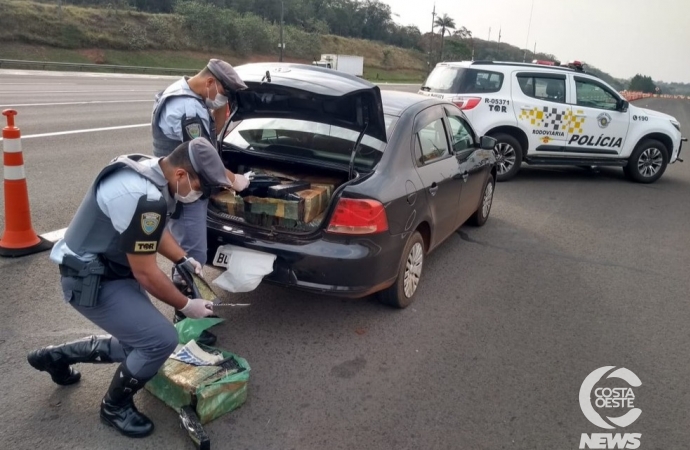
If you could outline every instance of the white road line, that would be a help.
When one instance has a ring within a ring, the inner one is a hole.
[[[65,131],[21,136],[21,139],[25,139],[47,137],[66,135],[75,134],[106,131],[118,130],[135,128],[146,127],[150,126],[150,123],[140,124],[130,125],[99,128],[76,130]],[[2,141],[1,137],[0,141]]]
[[[35,76],[58,77],[67,77],[71,78],[78,77],[83,77],[100,78],[104,80],[115,79],[119,78],[124,79],[134,79],[138,78],[145,79],[179,79],[182,75],[160,75],[138,74],[111,73],[107,72],[82,72],[60,71],[38,70],[0,69],[0,76]]]
[[[32,82],[16,83],[2,82],[3,86],[14,85],[29,85],[34,86],[45,85],[49,86],[60,85],[77,85],[77,83],[59,83],[61,82],[55,83],[42,83]]]
[[[152,100],[117,100],[113,101],[89,101],[75,102],[53,103],[38,103],[20,104],[16,104],[0,105],[0,108],[13,107],[45,106],[56,106],[77,105],[100,104],[124,103],[147,102],[152,103]]]
[[[37,95],[51,93],[61,93],[84,94],[93,94],[95,90],[69,91],[35,91],[0,91],[0,94],[30,94]],[[117,92],[157,92],[161,89],[150,88],[152,89],[137,89],[115,90],[109,90],[97,89],[96,93]]]
[[[63,238],[66,230],[68,228],[63,228],[63,229],[52,231],[48,233],[43,234],[40,236],[47,240],[54,243]]]

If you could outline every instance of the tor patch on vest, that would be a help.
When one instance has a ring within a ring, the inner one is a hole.
[[[201,136],[201,127],[199,123],[192,123],[187,125],[186,126],[186,130],[188,135],[192,138],[197,138]]]
[[[137,252],[155,252],[157,249],[157,241],[136,241],[135,243],[135,247],[134,251]]]
[[[161,215],[157,213],[148,212],[142,214],[141,219],[141,223],[142,229],[146,235],[150,235],[155,232],[158,227],[160,223]]]

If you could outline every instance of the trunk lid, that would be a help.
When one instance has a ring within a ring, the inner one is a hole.
[[[238,66],[235,69],[248,88],[234,94],[237,107],[232,120],[241,120],[251,118],[280,117],[319,122],[361,132],[386,143],[387,137],[381,96],[379,87],[363,79],[333,70],[307,65],[283,63],[258,63]]]

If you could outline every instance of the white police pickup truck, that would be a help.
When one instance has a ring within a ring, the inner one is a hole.
[[[660,178],[669,164],[679,161],[682,142],[680,123],[673,117],[656,111],[640,108],[626,101],[616,90],[600,79],[584,72],[580,63],[574,62],[567,66],[522,63],[484,61],[440,62],[428,76],[418,93],[450,100],[463,110],[479,135],[488,135],[497,139],[495,150],[498,166],[497,181],[505,181],[515,176],[523,163],[536,165],[620,166],[631,180],[644,183],[652,183]]]

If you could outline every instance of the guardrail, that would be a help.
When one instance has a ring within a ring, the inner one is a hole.
[[[6,59],[0,59],[0,68],[35,68],[39,67],[44,70],[48,67],[62,68],[67,69],[74,69],[81,71],[88,69],[92,71],[103,70],[114,72],[118,71],[151,74],[191,75],[196,74],[199,70],[192,69],[153,67],[98,64],[78,63],[70,63],[46,61],[14,60]],[[619,93],[629,101],[633,101],[645,98],[660,98],[690,100],[690,96],[663,94],[653,94],[623,90]]]
[[[121,71],[130,73],[159,74],[168,74],[175,75],[194,74],[199,71],[194,69],[171,68],[135,66],[97,64],[75,63],[70,63],[46,61],[13,60],[7,59],[0,59],[0,68],[41,68],[44,70],[49,67],[75,70],[82,71],[87,68],[90,71],[96,71],[103,70],[113,72]]]
[[[649,98],[679,99],[684,100],[690,100],[690,96],[681,95],[663,94],[655,94],[639,92],[627,91],[620,91],[621,95],[629,101],[632,101],[640,99]]]

